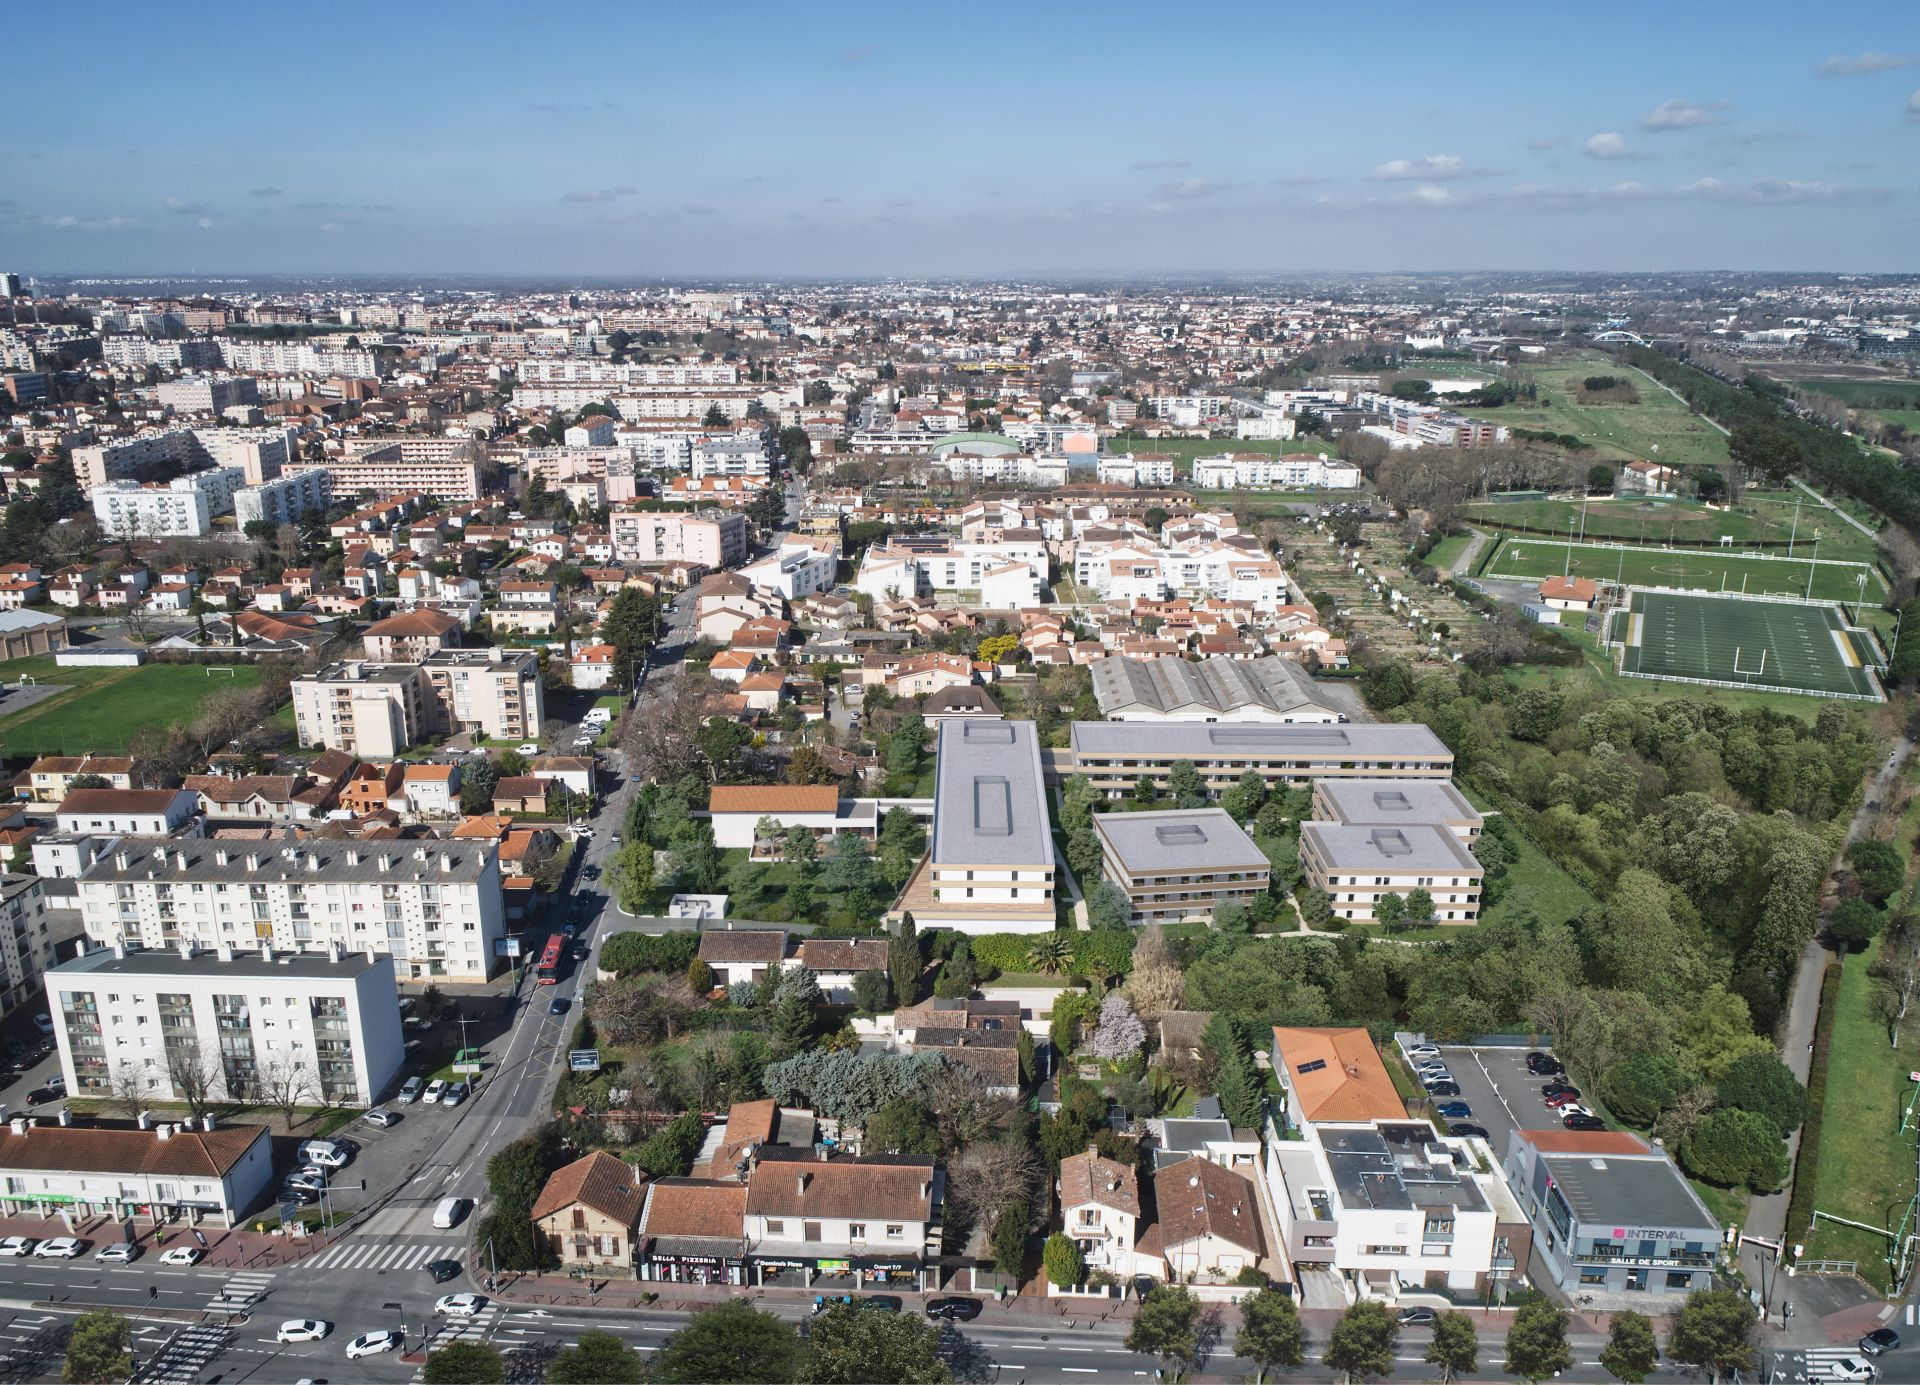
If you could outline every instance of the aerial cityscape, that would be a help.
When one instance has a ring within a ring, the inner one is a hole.
[[[90,1382],[792,1382],[1920,1380],[1920,627],[1920,162],[1920,35],[1901,6],[1547,12],[1491,24],[1389,6],[1372,20],[1230,6],[1200,27],[1137,4],[1103,12],[378,7],[351,1],[325,13],[106,5],[14,15],[14,49],[59,100],[20,103],[0,194],[0,1225],[0,1380]],[[153,75],[206,71],[214,88],[162,113]]]

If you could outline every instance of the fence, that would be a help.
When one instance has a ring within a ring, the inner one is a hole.
[[[1614,653],[1615,670],[1621,677],[1750,691],[1777,692],[1830,699],[1882,703],[1886,701],[1886,695],[1873,667],[1862,665],[1862,669],[1873,692],[1865,693],[1822,690],[1797,686],[1771,685],[1668,674],[1628,671],[1623,667],[1627,646],[1624,636],[1606,641]],[[1627,588],[1628,598],[1618,613],[1631,614],[1631,595],[1641,592],[1676,595],[1694,598],[1710,598],[1721,594],[1662,587],[1636,587]],[[1804,606],[1832,607],[1844,611],[1838,602],[1810,601],[1798,597],[1742,593],[1738,599]],[[1843,624],[1840,632],[1847,634],[1859,633],[1861,628]]]

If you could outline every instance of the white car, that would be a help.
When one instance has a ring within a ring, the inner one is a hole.
[[[315,1150],[308,1155],[312,1165],[316,1165],[325,1170],[335,1170],[346,1167],[351,1158],[351,1153],[341,1149],[335,1149],[331,1151]]]
[[[435,1079],[428,1084],[422,1097],[422,1101],[427,1104],[439,1104],[447,1088],[447,1083],[441,1079]]]
[[[517,753],[523,755],[536,755],[540,753],[540,748],[538,744],[534,743],[526,743],[516,747]]]
[[[204,1252],[196,1247],[178,1246],[164,1252],[160,1257],[161,1265],[193,1267],[203,1257]]]
[[[24,1257],[31,1254],[36,1243],[32,1238],[11,1236],[0,1240],[0,1256],[11,1257]]]
[[[105,1246],[95,1253],[93,1258],[98,1262],[113,1264],[127,1264],[138,1258],[141,1252],[139,1247],[130,1243],[122,1242]]]
[[[1877,1366],[1859,1357],[1848,1357],[1829,1363],[1827,1375],[1829,1379],[1840,1381],[1872,1381],[1878,1378]]]
[[[49,1013],[37,1013],[33,1019],[33,1023],[42,1035],[51,1035],[55,1026]]]
[[[575,738],[573,743],[575,748],[582,749],[591,748],[595,746],[596,742],[596,737],[589,735],[582,735]]]
[[[420,1100],[424,1085],[423,1079],[417,1075],[409,1077],[403,1085],[398,1094],[398,1100],[404,1104],[411,1104]]]
[[[398,1123],[400,1119],[398,1115],[383,1108],[373,1108],[366,1113],[363,1119],[380,1128],[388,1128]]]
[[[73,1237],[59,1237],[42,1241],[33,1253],[36,1257],[74,1259],[83,1252],[84,1243]]]
[[[350,1360],[357,1359],[396,1350],[401,1346],[403,1339],[401,1332],[394,1330],[384,1330],[363,1334],[351,1340],[346,1347],[346,1357]]]
[[[1436,1059],[1442,1055],[1438,1046],[1428,1043],[1414,1045],[1406,1049],[1407,1058],[1416,1062],[1427,1060]]]
[[[318,1320],[289,1320],[280,1325],[276,1334],[275,1342],[283,1344],[322,1340],[330,1330],[331,1324]]]
[[[435,1302],[434,1313],[452,1317],[473,1317],[485,1307],[488,1301],[484,1296],[470,1293],[461,1293],[442,1297]]]

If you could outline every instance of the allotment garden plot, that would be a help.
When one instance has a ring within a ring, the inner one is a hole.
[[[1739,551],[1735,549],[1655,548],[1631,545],[1513,537],[1505,537],[1486,565],[1482,577],[1530,581],[1564,575],[1635,587],[1679,588],[1730,594],[1777,596],[1832,602],[1882,601],[1886,595],[1885,582],[1870,564]]]
[[[1625,676],[1734,687],[1755,687],[1813,695],[1878,701],[1884,698],[1871,668],[1879,654],[1868,633],[1850,628],[1836,605],[1741,597],[1637,590],[1610,616],[1608,639],[1619,650],[1620,670]]]

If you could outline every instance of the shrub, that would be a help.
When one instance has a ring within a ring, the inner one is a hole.
[[[659,934],[624,932],[607,939],[600,948],[599,964],[602,969],[624,975],[636,972],[684,973],[697,954],[700,935],[690,931]]]
[[[1085,1276],[1085,1264],[1083,1255],[1075,1243],[1062,1233],[1054,1233],[1047,1238],[1043,1251],[1043,1264],[1048,1278],[1056,1288],[1069,1288],[1079,1285]]]

